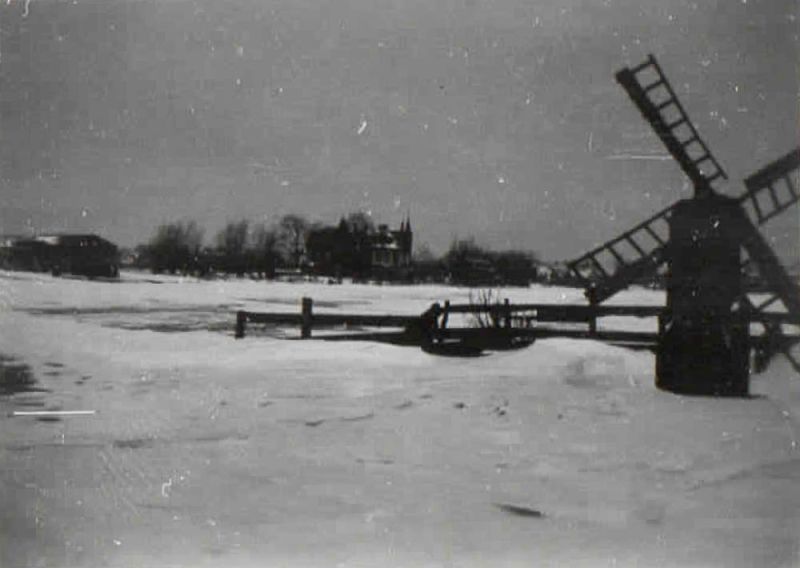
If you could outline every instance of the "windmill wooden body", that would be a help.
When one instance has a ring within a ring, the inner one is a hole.
[[[791,177],[800,165],[800,150],[795,150],[745,180],[747,191],[738,198],[724,197],[713,187],[728,176],[700,137],[655,58],[651,55],[643,64],[617,72],[617,79],[694,186],[694,197],[680,201],[570,263],[570,269],[584,284],[589,302],[597,305],[637,281],[649,277],[666,267],[667,306],[659,326],[655,384],[666,390],[689,394],[746,395],[749,389],[751,322],[759,322],[763,330],[757,345],[762,362],[782,350],[798,371],[800,367],[789,352],[790,339],[783,335],[780,321],[768,309],[780,300],[793,323],[800,323],[800,292],[756,227],[797,203],[800,195]],[[748,297],[743,280],[743,265],[753,262],[774,296],[755,306]]]

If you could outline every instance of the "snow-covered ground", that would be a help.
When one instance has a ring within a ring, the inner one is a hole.
[[[781,358],[752,380],[752,399],[717,399],[676,396],[653,388],[654,355],[587,341],[545,339],[526,349],[467,359],[435,357],[413,348],[363,342],[287,341],[297,330],[231,337],[235,309],[298,312],[301,296],[313,296],[317,312],[420,313],[434,301],[466,302],[468,290],[433,286],[387,286],[268,283],[243,280],[201,281],[127,273],[116,283],[52,278],[48,275],[0,272],[0,378],[33,388],[13,394],[0,389],[0,566],[734,566],[800,566],[800,379]],[[533,287],[500,292],[515,302],[583,303],[579,290]],[[51,420],[12,416],[13,410],[92,410],[96,413]],[[663,293],[635,289],[616,298],[617,303],[660,305]],[[625,322],[640,329],[653,322]]]

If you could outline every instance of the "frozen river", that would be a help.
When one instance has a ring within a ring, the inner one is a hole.
[[[119,282],[91,282],[0,271],[0,566],[116,566],[796,566],[800,564],[800,421],[800,379],[784,360],[776,359],[764,374],[752,377],[753,399],[690,398],[655,390],[652,353],[566,339],[543,340],[526,349],[470,359],[440,358],[413,348],[362,342],[286,341],[296,329],[232,339],[235,309],[298,312],[301,296],[312,296],[318,311],[418,314],[435,301],[467,301],[468,290],[433,286],[414,287],[270,283],[242,280],[204,281],[126,273]],[[534,287],[501,292],[515,302],[583,302],[580,290]],[[620,295],[619,303],[661,305],[662,293],[637,289]],[[91,411],[71,416],[13,416],[13,412],[40,410]]]

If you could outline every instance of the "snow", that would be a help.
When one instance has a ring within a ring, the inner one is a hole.
[[[753,399],[719,399],[677,396],[654,389],[653,355],[588,341],[545,339],[526,349],[467,359],[435,357],[413,348],[363,342],[294,341],[298,330],[250,334],[240,341],[232,338],[235,309],[298,312],[302,295],[313,297],[316,311],[417,314],[436,301],[467,302],[469,290],[436,286],[382,286],[199,280],[125,272],[120,282],[98,282],[0,271],[0,343],[3,355],[27,364],[45,392],[26,392],[0,398],[0,566],[797,566],[800,562],[799,380],[785,361],[777,359],[764,374],[752,377]],[[537,287],[499,291],[514,302],[583,303],[580,290]],[[23,410],[96,410],[96,414],[43,421],[10,413]],[[616,303],[660,305],[664,294],[637,288],[615,298]],[[653,322],[616,320],[613,325],[650,326]]]

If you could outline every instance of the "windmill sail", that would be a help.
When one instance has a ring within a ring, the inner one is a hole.
[[[800,166],[800,149],[796,149],[750,176],[745,181],[747,192],[739,198],[741,203],[753,212],[756,223],[762,224],[779,214],[800,200],[800,194],[791,176]]]
[[[711,191],[713,182],[720,178],[727,179],[727,175],[701,138],[655,58],[651,54],[646,61],[637,67],[623,69],[617,73],[616,78],[664,144],[670,153],[693,183],[697,195]]]
[[[781,300],[794,321],[800,324],[800,290],[782,266],[777,257],[757,229],[743,213],[740,220],[740,229],[742,233],[742,243],[750,258],[758,267],[760,274],[766,281],[771,291]]]
[[[668,239],[668,220],[673,207],[665,209],[619,236],[590,251],[567,265],[586,288],[592,303],[600,303],[637,280],[657,271],[666,258],[666,246]]]
[[[800,201],[800,194],[793,176],[800,167],[800,149],[795,149],[747,178],[745,184],[747,191],[738,200],[749,213],[754,223],[746,223],[744,247],[749,257],[748,262],[755,264],[762,278],[768,285],[773,293],[771,297],[757,304],[748,302],[752,320],[761,324],[764,330],[758,350],[757,367],[763,368],[776,353],[782,352],[796,371],[800,372],[800,364],[790,351],[798,338],[784,335],[781,323],[772,319],[773,312],[767,311],[779,301],[783,303],[793,323],[800,324],[800,290],[780,264],[770,248],[753,225],[761,225]]]
[[[728,177],[699,135],[654,57],[650,56],[643,64],[617,72],[616,78],[695,187],[694,199],[683,200],[665,209],[630,230],[592,250],[567,265],[583,284],[589,301],[596,305],[668,263],[668,330],[659,340],[657,384],[675,392],[746,394],[748,362],[742,355],[750,337],[749,322],[759,322],[765,331],[756,341],[756,368],[763,367],[775,353],[783,352],[800,373],[800,364],[790,351],[800,336],[784,334],[783,324],[800,325],[800,289],[756,228],[800,201],[800,193],[791,175],[800,167],[800,148],[791,152],[744,180],[748,191],[736,200],[719,195],[711,184]],[[747,263],[753,263],[775,297],[754,306],[741,284]],[[705,349],[709,354],[724,350],[728,359],[707,369],[714,376],[709,380],[696,355]],[[770,308],[780,300],[788,313],[779,313]],[[741,263],[742,251],[748,259]],[[705,325],[711,317],[713,326]]]
[[[694,185],[696,195],[713,194],[712,183],[721,178],[727,180],[727,175],[701,138],[655,58],[651,54],[642,65],[618,71],[616,78]],[[607,242],[568,264],[571,270],[585,286],[591,303],[600,303],[637,281],[657,272],[667,258],[668,222],[673,207],[669,207],[620,236]],[[625,256],[618,250],[626,245],[634,251]]]
[[[757,267],[760,274],[774,295],[758,305],[754,305],[747,300],[751,315],[751,320],[760,323],[764,328],[757,367],[763,368],[775,353],[782,352],[796,370],[800,373],[800,364],[790,351],[791,347],[797,342],[797,338],[784,335],[780,321],[774,321],[767,309],[779,300],[784,305],[789,316],[789,322],[800,326],[800,289],[785,270],[772,250],[754,225],[750,221],[744,213],[742,213],[741,225],[743,233],[743,245],[750,259]]]

